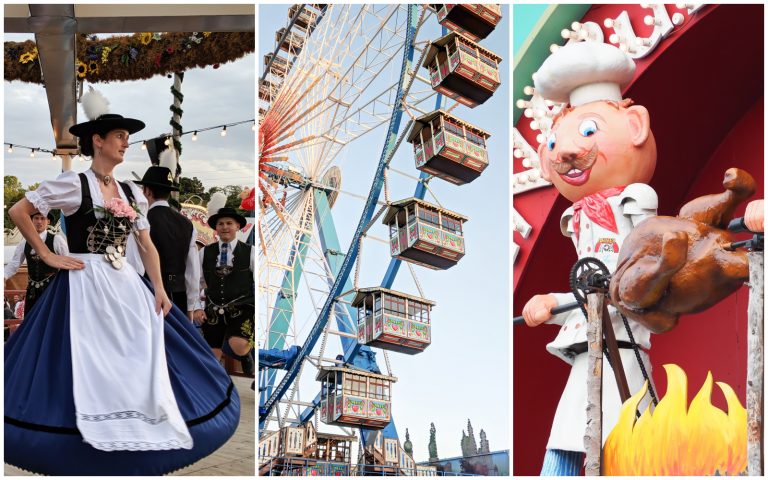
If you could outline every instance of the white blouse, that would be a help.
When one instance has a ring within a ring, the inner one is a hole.
[[[82,198],[80,177],[76,171],[65,171],[55,179],[42,182],[36,190],[27,192],[26,197],[39,211],[45,215],[52,209],[61,209],[64,216],[69,216],[75,213],[80,208]],[[130,188],[141,214],[136,220],[135,225],[138,230],[145,230],[149,228],[149,223],[146,218],[148,207],[148,201],[139,188],[131,181],[126,181]],[[94,172],[89,169],[84,172],[88,181],[93,205],[103,207],[105,202]],[[118,186],[118,191],[121,198],[127,202],[128,200],[125,195],[122,188]],[[97,218],[102,218],[103,214],[97,211],[95,213]]]
[[[26,197],[44,216],[52,209],[60,209],[65,216],[69,216],[77,212],[80,207],[82,199],[81,184],[78,172],[70,171],[65,171],[55,179],[42,182],[36,190],[27,192]],[[141,189],[131,181],[126,181],[132,192],[140,213],[137,217],[134,226],[139,230],[149,230],[149,223],[146,217],[148,209],[148,202]],[[132,234],[128,239],[126,249],[126,259],[137,271],[142,276],[145,270],[140,256],[138,244]],[[103,207],[105,202],[95,174],[92,170],[88,168],[84,173],[88,181],[90,194],[92,199],[93,205]],[[123,200],[128,201],[122,188],[118,185],[118,193]],[[98,210],[94,211],[96,218],[102,218],[104,214]]]

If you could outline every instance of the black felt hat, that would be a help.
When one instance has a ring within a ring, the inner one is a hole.
[[[140,181],[133,181],[136,184],[162,188],[173,191],[179,191],[179,188],[173,183],[173,174],[169,168],[158,166],[149,167]]]
[[[136,119],[126,118],[119,114],[109,113],[109,102],[99,91],[95,90],[91,87],[88,92],[82,95],[81,102],[84,112],[89,120],[72,126],[68,129],[71,134],[81,138],[89,137],[97,133],[103,136],[112,130],[121,129],[125,130],[132,134],[142,130],[145,126],[144,122]]]
[[[46,216],[52,225],[53,224],[57,221],[56,220],[55,217],[52,212],[49,211],[49,212]],[[30,215],[30,219],[36,215],[41,214],[41,212],[40,211],[36,211]]]
[[[217,213],[208,217],[207,223],[211,228],[215,229],[217,221],[221,218],[231,218],[236,220],[239,224],[241,229],[245,226],[247,222],[244,216],[240,215],[234,208],[226,207],[219,209]]]
[[[95,119],[74,125],[68,129],[71,134],[81,138],[90,136],[97,133],[103,135],[113,130],[121,129],[127,131],[132,134],[142,130],[145,126],[144,122],[136,119],[126,118],[117,114],[103,114]]]

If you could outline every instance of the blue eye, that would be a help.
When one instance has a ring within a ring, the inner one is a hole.
[[[547,139],[546,143],[547,147],[550,151],[553,150],[556,144],[556,137],[554,133],[551,133]]]
[[[594,134],[598,130],[595,120],[585,120],[580,124],[579,129],[580,134],[585,137],[588,137]]]

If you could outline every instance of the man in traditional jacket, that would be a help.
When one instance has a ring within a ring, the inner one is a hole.
[[[30,312],[58,270],[50,267],[44,263],[26,241],[22,240],[17,246],[11,260],[4,268],[4,280],[6,281],[17,273],[22,263],[26,261],[28,269],[28,281],[24,306],[24,312]],[[46,216],[39,212],[35,212],[31,217],[35,229],[50,250],[59,255],[68,255],[69,251],[66,240],[63,236],[51,234],[48,230],[49,225],[55,220],[51,212]]]
[[[253,275],[254,249],[236,238],[237,231],[246,226],[246,219],[232,208],[224,207],[208,218],[208,225],[216,230],[219,239],[200,250],[200,258],[206,303],[204,309],[195,310],[195,322],[203,322],[202,329],[205,339],[219,358],[224,353],[241,361],[245,373],[249,374],[253,373],[252,349],[254,344],[255,284]]]
[[[143,192],[149,203],[147,218],[150,224],[150,236],[159,253],[161,270],[164,287],[174,303],[192,320],[194,305],[199,296],[199,288],[200,268],[197,248],[195,242],[197,236],[192,222],[170,206],[168,200],[172,191],[179,191],[178,187],[174,184],[172,171],[175,170],[175,151],[168,149],[160,153],[160,166],[149,166],[141,181],[134,182],[143,186]]]

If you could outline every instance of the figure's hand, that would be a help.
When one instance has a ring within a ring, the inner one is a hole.
[[[551,309],[557,306],[557,301],[555,297],[549,293],[545,295],[535,295],[524,306],[522,314],[527,325],[531,327],[537,326],[549,320],[552,316]]]
[[[750,231],[755,232],[764,232],[764,200],[756,200],[749,203],[746,208],[744,219],[745,224]]]
[[[155,291],[155,311],[158,315],[162,312],[164,318],[172,308],[172,303],[167,295],[163,289],[159,289]]]
[[[84,262],[79,259],[73,257],[58,255],[49,251],[46,254],[39,255],[42,261],[49,266],[56,269],[71,270],[78,270],[86,268]]]
[[[204,310],[200,309],[196,310],[195,309],[193,316],[193,320],[196,325],[202,325],[207,319]]]

